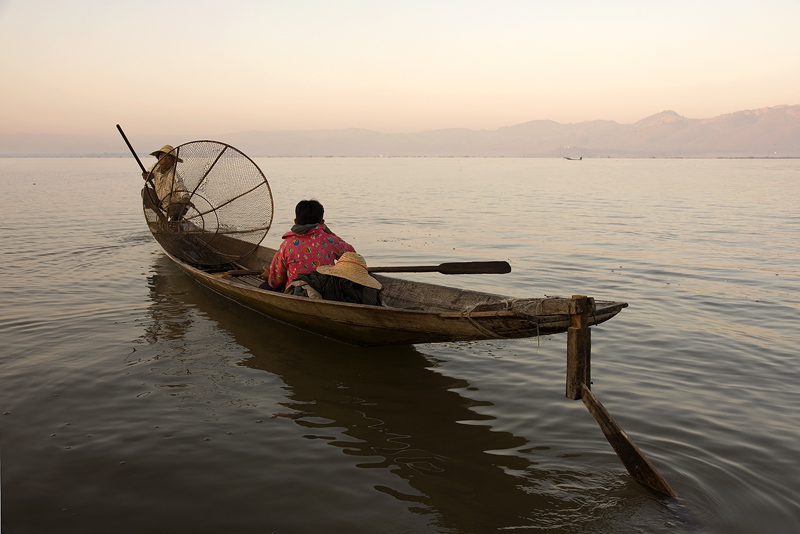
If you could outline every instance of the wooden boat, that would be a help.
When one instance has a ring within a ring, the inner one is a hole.
[[[590,375],[591,336],[588,327],[609,320],[628,305],[622,302],[598,301],[581,295],[570,298],[517,298],[377,275],[383,287],[380,306],[353,304],[284,294],[258,288],[262,281],[256,274],[274,258],[275,250],[260,245],[272,222],[272,195],[265,177],[252,160],[230,145],[213,141],[196,141],[173,148],[167,145],[155,153],[160,161],[148,174],[119,125],[118,129],[146,178],[142,196],[145,219],[154,237],[177,266],[206,287],[241,304],[299,328],[348,343],[363,345],[397,345],[438,342],[530,337],[567,331],[567,398],[582,399],[633,478],[660,495],[675,498],[674,491],[592,394]],[[506,262],[487,262],[504,264],[499,272],[511,271]],[[400,272],[396,267],[383,271]],[[440,272],[454,274],[449,268]]]
[[[276,251],[260,245],[272,222],[272,197],[266,178],[252,160],[231,146],[213,141],[196,141],[179,146],[160,156],[158,173],[150,170],[142,196],[145,218],[153,236],[181,269],[203,285],[241,304],[299,328],[345,342],[361,345],[387,345],[529,337],[567,331],[573,314],[587,312],[583,303],[579,313],[574,299],[544,298],[517,298],[377,275],[383,287],[381,294],[382,306],[354,304],[296,296],[260,289],[261,279],[253,274],[241,275],[241,271],[260,271],[269,264]],[[618,313],[627,303],[590,301],[588,325],[600,324]],[[180,216],[174,218],[155,194],[171,200],[177,196]],[[164,179],[169,179],[168,194],[158,193]]]
[[[167,199],[179,192],[181,211],[177,219],[169,215],[156,195],[155,170],[146,171],[121,128],[116,125],[146,177],[142,196],[145,218],[153,236],[181,269],[203,285],[241,304],[299,328],[345,342],[361,345],[388,345],[530,337],[568,331],[574,317],[586,315],[586,326],[599,324],[618,314],[627,303],[589,300],[589,307],[575,299],[549,298],[518,298],[376,275],[383,286],[381,294],[382,306],[354,304],[291,295],[260,289],[261,279],[254,275],[233,275],[233,271],[260,270],[270,263],[276,251],[259,245],[272,223],[272,197],[266,178],[251,159],[229,145],[212,141],[197,141],[178,146],[159,156],[160,177],[171,176]],[[164,164],[171,164],[172,168],[164,170]]]
[[[381,294],[383,306],[373,306],[307,298],[259,289],[262,279],[252,274],[236,275],[241,269],[258,270],[269,264],[276,250],[259,245],[253,252],[226,268],[210,268],[193,265],[171,254],[166,253],[186,273],[204,286],[247,307],[283,322],[317,334],[352,344],[372,346],[529,337],[565,332],[570,325],[573,299],[551,298],[517,298],[402,279],[373,273],[383,286]],[[588,317],[590,325],[600,324],[618,314],[628,303],[596,301]]]

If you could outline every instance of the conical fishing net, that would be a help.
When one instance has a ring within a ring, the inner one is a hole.
[[[153,236],[167,252],[187,262],[202,266],[223,265],[237,261],[253,251],[268,233],[273,217],[272,194],[265,176],[252,160],[232,146],[214,141],[195,141],[175,147],[169,154],[163,155],[149,173],[143,195],[144,213]]]

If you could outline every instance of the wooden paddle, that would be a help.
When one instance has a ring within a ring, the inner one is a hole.
[[[505,274],[511,272],[511,267],[506,261],[485,261],[483,262],[457,262],[443,263],[437,266],[405,266],[383,267],[368,267],[368,272],[437,272],[443,274]]]
[[[511,272],[511,267],[506,261],[487,261],[485,262],[457,262],[443,263],[437,266],[405,266],[383,267],[369,267],[368,272],[438,272],[444,274],[503,274]],[[263,271],[256,270],[243,270],[228,270],[226,275],[233,276],[260,275]]]

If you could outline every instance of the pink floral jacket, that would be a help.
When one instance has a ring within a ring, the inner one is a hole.
[[[282,236],[283,240],[270,265],[268,283],[273,289],[282,289],[293,281],[299,274],[315,271],[319,265],[331,265],[346,252],[355,252],[354,248],[336,235],[327,231],[324,224],[320,224],[304,234],[300,234],[290,231]]]

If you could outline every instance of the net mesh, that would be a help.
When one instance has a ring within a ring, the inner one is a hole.
[[[163,154],[149,173],[143,195],[144,214],[153,236],[167,252],[187,262],[203,266],[220,265],[235,262],[253,251],[268,233],[273,217],[272,194],[265,176],[252,160],[232,146],[214,141],[195,141],[175,147],[169,154]]]

